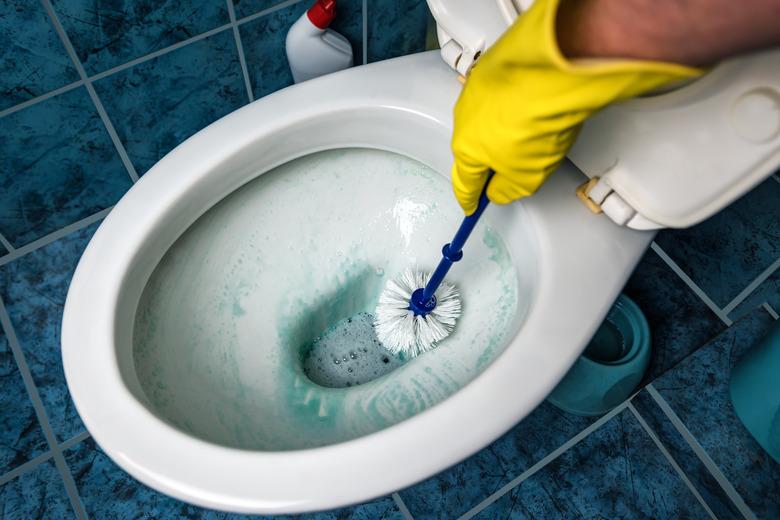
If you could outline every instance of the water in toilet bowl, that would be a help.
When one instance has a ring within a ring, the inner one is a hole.
[[[321,152],[289,162],[247,183],[204,214],[168,250],[146,284],[136,312],[133,341],[134,367],[149,407],[164,420],[188,433],[218,444],[246,449],[283,450],[307,448],[337,443],[380,430],[433,406],[467,384],[503,351],[509,330],[527,312],[528,299],[518,297],[518,287],[531,286],[523,280],[534,276],[529,270],[518,271],[500,235],[490,227],[489,214],[475,231],[467,254],[447,278],[461,290],[465,309],[454,334],[433,351],[406,362],[394,358],[377,378],[329,384],[313,375],[311,353],[315,341],[344,320],[367,320],[387,278],[411,265],[431,270],[438,262],[441,247],[462,217],[446,179],[423,164],[400,155],[379,150],[346,149]],[[365,343],[344,337],[335,346],[360,356]]]
[[[303,355],[303,367],[305,375],[314,382],[326,387],[337,388],[356,386],[375,380],[403,365],[406,360],[387,351],[378,340],[373,326],[374,316],[366,311],[359,313],[338,322],[313,341],[311,347],[306,349]]]

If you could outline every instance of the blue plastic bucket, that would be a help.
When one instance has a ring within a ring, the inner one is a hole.
[[[556,388],[552,391],[547,400],[564,411],[578,415],[589,416],[602,415],[627,399],[632,393],[641,380],[649,364],[651,338],[648,324],[643,314],[637,305],[625,295],[620,295],[585,350]]]

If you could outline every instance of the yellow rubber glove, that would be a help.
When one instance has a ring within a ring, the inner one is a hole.
[[[700,70],[674,64],[646,61],[608,60],[580,60],[569,62],[562,56],[557,43],[555,19],[559,0],[537,0],[479,60],[469,75],[455,108],[452,147],[455,159],[452,171],[452,182],[457,199],[468,216],[475,211],[485,181],[488,167],[496,172],[487,190],[488,197],[493,203],[506,204],[533,194],[558,166],[573,143],[584,120],[610,103],[636,96],[669,83],[700,75]]]

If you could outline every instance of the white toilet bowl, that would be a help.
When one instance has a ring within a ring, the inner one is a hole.
[[[436,473],[478,451],[516,424],[540,403],[573,364],[610,307],[654,234],[619,226],[587,210],[574,195],[584,176],[566,162],[536,196],[514,205],[490,207],[449,278],[463,290],[464,312],[456,334],[434,351],[411,360],[382,377],[348,388],[324,388],[309,380],[300,367],[301,350],[335,321],[372,308],[384,280],[411,264],[431,269],[462,216],[449,190],[451,110],[460,88],[454,73],[434,51],[357,68],[283,89],[224,117],[181,144],[157,164],[125,195],[95,233],[76,270],[65,305],[62,336],[64,370],[74,402],[91,435],[113,460],[141,482],[177,498],[206,507],[239,512],[274,513],[320,510],[359,502],[401,489]]]

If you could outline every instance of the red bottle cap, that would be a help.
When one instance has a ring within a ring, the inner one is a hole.
[[[307,11],[307,15],[310,21],[317,27],[321,29],[324,29],[328,27],[335,17],[336,1],[334,0],[317,0],[315,4]]]

